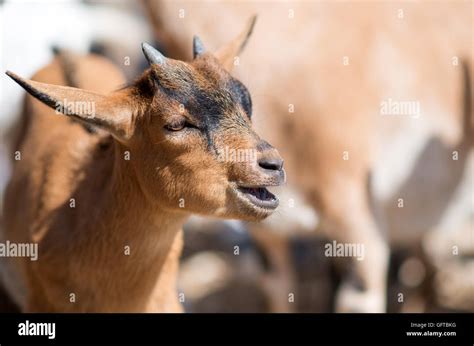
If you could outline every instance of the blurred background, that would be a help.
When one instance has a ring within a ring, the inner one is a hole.
[[[192,37],[197,33],[211,52],[238,35],[251,15],[258,14],[257,23],[245,51],[234,62],[234,73],[249,89],[253,99],[255,127],[284,155],[289,184],[276,190],[281,200],[279,211],[263,223],[257,224],[192,217],[185,227],[185,243],[179,278],[179,290],[186,312],[336,312],[339,287],[352,276],[351,260],[326,256],[325,247],[334,241],[366,244],[366,252],[383,243],[389,248],[389,254],[366,256],[364,268],[374,268],[387,257],[385,301],[387,312],[443,312],[474,311],[474,163],[472,144],[473,3],[469,1],[440,2],[362,1],[333,2],[327,1],[102,1],[74,0],[24,1],[0,0],[0,71],[10,70],[26,78],[51,60],[53,46],[84,54],[91,53],[105,55],[119,66],[129,81],[138,77],[147,66],[140,48],[140,42],[150,42],[168,57],[190,61],[192,54]],[[22,109],[24,91],[3,74],[0,78],[0,194],[8,182],[11,155],[10,135]],[[383,241],[374,233],[365,233],[351,216],[366,199],[357,200],[351,180],[367,186],[372,216]],[[0,311],[15,310],[6,297],[0,295]],[[392,107],[403,106],[401,102],[412,102],[408,113]],[[344,164],[345,151],[353,157]],[[393,110],[387,117],[385,105]],[[372,237],[379,243],[372,246]]]

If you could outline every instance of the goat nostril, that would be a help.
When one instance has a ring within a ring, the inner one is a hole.
[[[283,165],[283,161],[282,159],[274,158],[268,159],[270,158],[264,158],[260,160],[259,159],[258,163],[261,168],[268,170],[276,170],[278,171],[282,169]]]

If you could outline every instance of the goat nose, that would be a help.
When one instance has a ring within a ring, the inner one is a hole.
[[[279,171],[282,169],[283,165],[283,159],[279,158],[271,157],[263,157],[258,160],[258,165],[262,168],[266,170],[272,170]]]

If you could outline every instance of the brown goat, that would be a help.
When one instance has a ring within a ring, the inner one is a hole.
[[[147,44],[141,45],[151,67],[132,85],[110,92],[124,81],[117,69],[104,59],[94,56],[73,59],[75,80],[84,89],[54,85],[67,83],[59,58],[37,73],[32,80],[25,80],[10,72],[6,73],[31,94],[26,98],[24,124],[14,169],[5,197],[5,239],[17,243],[38,243],[39,261],[22,258],[10,258],[17,276],[7,284],[25,292],[16,299],[24,311],[62,312],[83,311],[105,312],[182,311],[175,287],[182,242],[182,225],[191,213],[228,218],[261,220],[270,215],[278,205],[278,199],[264,187],[282,184],[284,180],[283,162],[277,151],[251,129],[251,100],[246,88],[225,70],[245,44],[253,26],[253,19],[242,34],[214,55],[207,53],[198,37],[194,38],[194,59],[191,63],[169,59]],[[249,150],[255,153],[255,160],[240,161],[221,157],[226,150]],[[50,108],[55,108],[69,117],[59,116]]]

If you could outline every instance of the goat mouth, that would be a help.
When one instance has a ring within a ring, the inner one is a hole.
[[[248,187],[238,186],[237,189],[241,197],[244,198],[252,204],[260,208],[269,210],[273,210],[277,208],[279,204],[278,198],[270,192],[267,188],[263,187]]]

